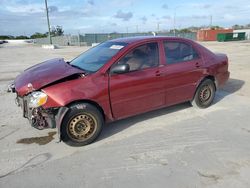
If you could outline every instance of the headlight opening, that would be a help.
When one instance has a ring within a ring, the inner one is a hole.
[[[46,93],[39,91],[35,91],[37,92],[32,92],[29,96],[29,101],[28,106],[31,108],[35,108],[39,107],[43,105],[47,102],[47,99],[48,97]]]

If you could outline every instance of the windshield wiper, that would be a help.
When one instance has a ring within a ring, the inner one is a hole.
[[[73,67],[84,71],[85,73],[86,71],[87,70],[80,68],[82,67],[76,66],[78,65],[68,64]]]
[[[81,70],[84,71],[84,74],[87,75],[92,72],[87,70],[86,70],[76,65],[70,64],[69,65],[73,67]]]

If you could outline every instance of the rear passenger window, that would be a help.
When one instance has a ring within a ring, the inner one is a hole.
[[[191,45],[186,43],[180,42],[174,42],[170,41],[168,42],[164,42],[164,46],[166,58],[166,62],[167,64],[171,64],[183,62],[189,61],[194,59],[198,58],[198,54]]]

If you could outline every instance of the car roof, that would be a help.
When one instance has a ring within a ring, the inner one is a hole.
[[[137,36],[135,37],[131,37],[119,38],[111,40],[109,41],[116,42],[122,42],[130,44],[131,43],[144,42],[154,40],[160,40],[173,39],[171,40],[175,39],[189,41],[191,40],[189,39],[179,37],[175,37],[159,36]]]

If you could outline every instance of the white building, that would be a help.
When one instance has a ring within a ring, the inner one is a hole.
[[[240,30],[235,30],[232,32],[236,33],[241,32],[245,32],[246,39],[249,40],[250,40],[250,29],[238,29]]]

